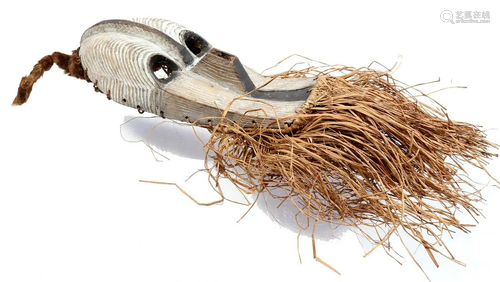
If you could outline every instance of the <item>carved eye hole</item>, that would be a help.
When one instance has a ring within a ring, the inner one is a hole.
[[[191,31],[186,31],[183,36],[184,38],[184,42],[187,48],[195,55],[199,57],[205,53],[209,48],[209,43],[208,45],[207,41],[197,34]]]
[[[153,72],[157,79],[162,80],[166,80],[171,75],[172,71],[173,70],[169,69],[167,64],[163,64],[162,62],[155,63],[152,67]]]
[[[151,58],[150,62],[150,66],[153,73],[156,78],[162,82],[167,82],[169,79],[173,74],[173,72],[178,70],[178,69],[177,65],[167,58],[163,56],[159,55],[156,55]]]
[[[186,44],[189,49],[193,54],[197,55],[202,52],[202,47],[200,43],[196,41],[191,38],[187,38],[189,39],[185,41]]]

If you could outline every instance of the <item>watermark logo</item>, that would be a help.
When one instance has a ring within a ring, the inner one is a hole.
[[[446,23],[456,24],[465,23],[490,23],[490,11],[457,11],[453,12],[449,10],[443,10],[440,15],[441,20]]]

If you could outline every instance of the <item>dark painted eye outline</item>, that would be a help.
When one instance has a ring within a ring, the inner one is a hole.
[[[151,57],[149,65],[150,65],[150,69],[155,78],[162,83],[166,83],[170,81],[175,75],[179,68],[173,61],[162,55],[158,54]]]
[[[204,54],[208,52],[211,47],[209,43],[202,37],[196,33],[188,30],[187,30],[183,32],[182,39],[184,42],[184,44],[191,53],[198,57],[202,57]]]

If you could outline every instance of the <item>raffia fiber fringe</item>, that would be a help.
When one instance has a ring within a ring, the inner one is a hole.
[[[433,253],[439,253],[453,260],[451,253],[443,253],[437,246],[444,246],[443,234],[454,229],[468,232],[469,225],[462,224],[455,216],[457,210],[467,211],[473,218],[480,216],[480,212],[473,204],[482,200],[480,191],[469,181],[460,176],[464,169],[463,163],[467,163],[483,169],[490,158],[497,156],[488,150],[498,147],[487,141],[484,132],[474,125],[449,120],[446,116],[417,101],[402,85],[393,79],[389,73],[366,69],[337,68],[329,71],[340,75],[321,73],[315,74],[317,81],[305,106],[292,118],[296,120],[289,129],[276,130],[259,127],[249,128],[240,127],[237,123],[223,118],[220,123],[211,129],[211,137],[206,146],[207,158],[213,158],[214,166],[209,168],[215,181],[222,177],[230,179],[240,190],[251,193],[267,192],[274,196],[293,201],[300,213],[315,221],[345,224],[359,229],[385,227],[389,232],[376,238],[366,235],[371,242],[389,249],[387,242],[389,236],[402,230],[424,247],[437,266]],[[302,75],[310,75],[310,72],[285,72],[282,77]]]

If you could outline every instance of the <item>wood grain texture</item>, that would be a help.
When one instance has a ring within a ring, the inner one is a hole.
[[[173,119],[195,121],[201,119],[200,123],[217,123],[218,119],[230,104],[226,117],[236,121],[240,121],[246,126],[253,126],[254,123],[266,125],[275,123],[277,119],[283,120],[296,114],[296,110],[300,108],[305,100],[287,101],[278,101],[263,99],[258,99],[246,94],[250,87],[261,86],[270,83],[260,90],[278,95],[287,91],[306,91],[315,84],[311,78],[277,80],[269,83],[269,78],[263,77],[245,66],[235,64],[237,57],[214,49],[207,52],[195,54],[183,41],[185,32],[190,32],[183,27],[168,21],[151,19],[135,19],[135,21],[108,21],[97,24],[86,31],[82,37],[80,49],[82,64],[90,80],[104,93],[108,94],[111,99],[121,104]],[[164,80],[158,79],[151,67],[151,61],[154,56],[162,56],[174,63],[176,67],[169,78]]]
[[[240,76],[235,68],[234,63],[236,56],[227,53],[223,53],[218,50],[213,49],[203,57],[192,70],[195,74],[209,78],[210,80],[217,81],[220,86],[227,88],[238,93],[243,93],[246,91],[244,83],[242,81]]]

